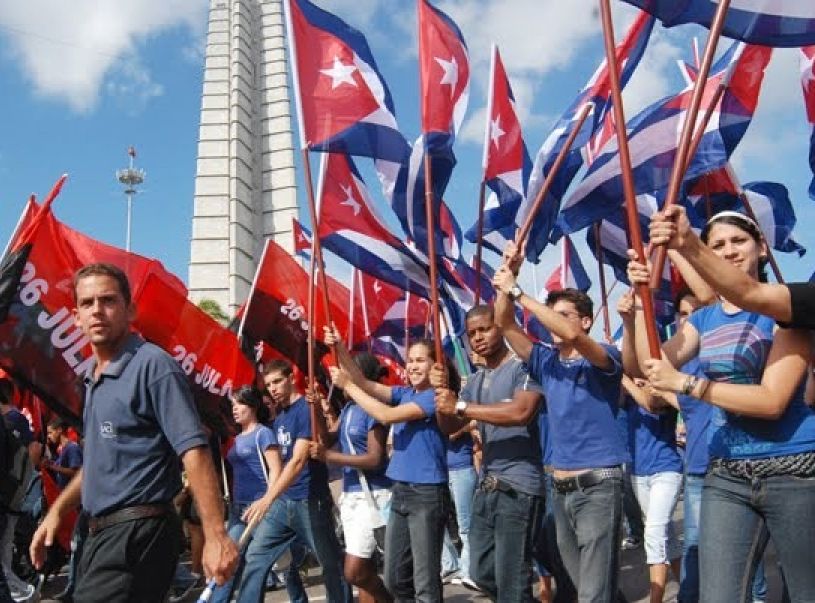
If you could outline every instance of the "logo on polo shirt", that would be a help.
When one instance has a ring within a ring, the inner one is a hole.
[[[109,421],[105,421],[100,424],[100,437],[108,439],[116,438],[117,436],[116,430],[113,424]]]
[[[284,428],[282,426],[278,428],[277,435],[277,439],[278,445],[285,450],[282,451],[285,456],[286,451],[292,442],[290,432],[284,431]]]

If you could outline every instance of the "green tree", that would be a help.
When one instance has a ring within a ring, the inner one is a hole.
[[[229,325],[230,318],[217,302],[215,300],[208,298],[203,298],[197,303],[198,307],[220,323],[225,326]]]

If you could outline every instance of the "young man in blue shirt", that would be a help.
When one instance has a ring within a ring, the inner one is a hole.
[[[168,354],[130,331],[135,312],[127,276],[119,267],[102,263],[83,266],[74,276],[75,322],[90,342],[94,360],[84,378],[86,388],[84,412],[85,461],[49,511],[32,538],[30,551],[35,567],[41,567],[45,559],[45,548],[53,543],[63,515],[81,502],[89,517],[90,535],[85,545],[74,599],[81,601],[162,601],[172,578],[180,550],[181,527],[171,501],[181,487],[179,456],[198,502],[205,536],[203,563],[207,576],[221,583],[231,575],[237,563],[237,550],[224,528],[222,503],[214,467],[185,374]]]
[[[326,465],[309,457],[312,432],[309,404],[297,390],[291,364],[281,360],[274,360],[265,367],[263,373],[264,384],[279,410],[272,426],[282,467],[277,475],[270,472],[267,493],[249,506],[244,515],[244,521],[250,525],[259,519],[252,541],[247,550],[238,601],[242,603],[259,603],[263,601],[267,574],[271,567],[295,539],[307,544],[316,554],[322,568],[328,603],[346,603],[352,600],[351,591],[343,577],[343,559],[333,520],[333,504],[329,491]],[[288,590],[293,601],[296,593]]]
[[[552,460],[555,489],[554,509],[559,549],[567,570],[577,588],[580,601],[606,603],[613,601],[617,595],[618,561],[622,492],[622,465],[627,459],[627,451],[615,425],[622,373],[620,352],[612,346],[599,343],[589,337],[593,314],[591,300],[581,291],[568,289],[550,294],[545,305],[521,291],[515,281],[523,257],[511,243],[504,254],[505,264],[495,273],[494,284],[498,292],[495,311],[497,323],[516,354],[528,364],[531,376],[541,384],[547,403],[552,443]],[[534,344],[515,321],[513,300],[532,313],[552,334],[554,345]]]

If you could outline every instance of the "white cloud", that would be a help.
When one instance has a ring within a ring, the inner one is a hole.
[[[134,75],[144,83],[147,96],[154,96],[161,91],[138,56],[138,45],[149,37],[175,27],[187,28],[200,36],[206,24],[207,4],[204,0],[140,0],[136,2],[99,2],[95,0],[75,0],[68,2],[57,0],[29,0],[25,2],[3,2],[0,6],[0,26],[11,47],[11,54],[32,84],[37,95],[66,102],[76,112],[87,112],[94,108],[108,79],[116,75],[109,91],[121,90],[122,79]]]

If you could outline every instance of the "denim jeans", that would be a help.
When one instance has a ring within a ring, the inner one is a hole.
[[[308,599],[296,564],[292,563],[289,568],[286,580],[286,587],[291,603],[307,603]],[[246,527],[246,523],[240,518],[249,505],[233,502],[230,506],[227,530],[230,538],[238,543]],[[235,584],[240,583],[244,562],[242,557],[232,578],[221,586],[215,588],[210,598],[210,603],[224,603],[230,600]],[[302,549],[303,545],[295,542],[291,544],[292,549]],[[292,554],[293,558],[297,555]]]
[[[470,555],[469,536],[473,498],[477,482],[477,475],[473,467],[469,467],[464,469],[450,470],[448,482],[456,515],[457,524],[462,547],[460,559],[451,538],[449,532],[445,529],[442,557],[442,568],[443,574],[458,570],[460,578],[470,578]]]
[[[556,591],[553,603],[574,603],[577,593],[573,583],[563,563],[557,543],[557,536],[554,515],[554,493],[553,478],[549,472],[544,475],[546,489],[545,498],[539,509],[539,517],[533,552],[533,559],[555,579]]]
[[[773,541],[791,599],[796,602],[815,601],[815,577],[811,551],[815,536],[815,478],[799,478],[788,476],[746,479],[733,477],[717,470],[709,472],[704,483],[701,511],[699,553],[701,600],[705,603],[730,603],[749,600],[756,566],[770,537]]]
[[[666,564],[681,556],[680,546],[672,525],[672,518],[678,499],[682,483],[682,473],[666,471],[644,476],[632,475],[632,482],[637,500],[645,518],[644,542],[646,555],[646,564],[651,565]]]
[[[577,589],[580,603],[610,603],[616,599],[619,567],[619,550],[618,535],[620,531],[622,512],[622,478],[608,478],[595,485],[564,494],[555,492],[554,505],[558,545],[565,566]]]
[[[0,566],[0,603],[14,603],[5,576],[5,571],[4,573],[1,563]],[[0,510],[0,533],[4,533],[7,521],[7,516],[5,511]]]
[[[414,484],[395,481],[392,488],[392,505],[385,537],[384,583],[396,601],[414,601],[418,603],[436,603],[442,601],[441,556],[444,528],[450,503],[447,484]]]
[[[684,534],[683,553],[679,592],[677,596],[678,603],[698,603],[700,595],[699,588],[699,559],[698,554],[699,532],[704,476],[687,474],[684,477],[684,519],[683,528]],[[766,600],[767,588],[763,564],[759,564],[752,589],[752,600]]]
[[[300,540],[315,552],[321,566],[328,603],[351,603],[351,590],[343,578],[343,556],[336,534],[332,511],[333,503],[329,497],[304,500],[275,500],[256,529],[246,552],[244,569],[240,585],[238,601],[242,603],[262,603],[264,596],[266,577],[273,564],[295,540]],[[287,584],[287,590],[296,586]]]
[[[470,531],[471,563],[471,577],[493,600],[500,602],[526,602],[532,600],[531,582],[532,578],[531,562],[540,497],[515,491],[511,493],[497,491],[485,492],[479,489],[475,493]]]

